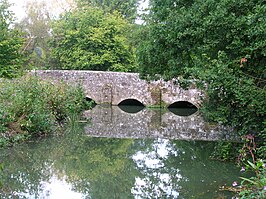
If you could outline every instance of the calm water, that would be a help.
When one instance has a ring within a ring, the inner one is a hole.
[[[228,193],[219,191],[219,186],[230,185],[239,178],[240,172],[233,164],[221,162],[209,159],[216,139],[235,140],[233,133],[222,128],[211,126],[205,123],[197,113],[187,117],[181,117],[176,114],[165,111],[144,109],[136,113],[127,113],[116,107],[102,107],[96,106],[93,110],[85,112],[87,118],[91,117],[91,123],[76,124],[67,130],[64,134],[37,140],[0,151],[0,160],[4,165],[4,172],[1,177],[4,187],[1,191],[0,198],[45,198],[66,199],[93,198],[97,199],[152,198],[217,198],[223,196],[229,197]]]

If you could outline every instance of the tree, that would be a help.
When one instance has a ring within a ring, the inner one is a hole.
[[[161,1],[157,0],[150,0],[150,8],[149,17],[146,23],[147,33],[143,39],[143,43],[138,51],[138,60],[140,64],[141,72],[142,76],[151,77],[158,74],[167,79],[175,77],[190,79],[198,79],[208,84],[208,90],[207,115],[209,119],[230,124],[235,127],[244,134],[252,133],[264,138],[264,147],[266,144],[266,137],[263,131],[265,118],[266,106],[265,102],[266,94],[265,88],[266,78],[265,66],[266,64],[266,42],[265,38],[266,28],[266,6],[264,1],[260,0],[218,0],[220,1],[212,0],[203,1],[195,0],[182,0],[178,1],[174,0]]]
[[[10,78],[15,76],[19,74],[22,64],[23,60],[22,57],[21,48],[24,42],[21,36],[21,33],[14,28],[13,27],[14,18],[13,17],[13,13],[8,9],[10,5],[8,3],[6,0],[4,0],[0,2],[0,77],[8,77]]]
[[[185,67],[194,67],[196,59],[204,60],[204,56],[213,59],[218,58],[218,52],[222,51],[226,53],[230,60],[239,66],[240,59],[244,57],[248,58],[249,67],[245,67],[241,69],[261,75],[265,65],[265,40],[261,38],[265,37],[265,21],[262,16],[265,14],[265,5],[260,0],[245,1],[247,0],[236,1],[218,0],[220,1],[210,0],[203,2],[197,0],[183,1],[178,1],[172,0],[164,1],[150,0],[151,8],[148,22],[149,33],[140,53],[140,62],[145,71],[173,76],[182,74]],[[151,66],[157,66],[151,70]]]
[[[130,71],[134,70],[134,61],[135,59],[134,54],[127,42],[127,39],[124,35],[129,25],[116,11],[113,14],[107,13],[106,14],[101,10],[97,8],[87,7],[82,7],[65,14],[57,21],[55,23],[53,27],[53,38],[51,45],[53,48],[52,53],[54,58],[58,61],[57,68],[64,69],[76,69],[99,70],[126,71]]]
[[[116,11],[120,12],[124,18],[133,23],[134,23],[135,20],[137,16],[137,9],[139,4],[139,0],[126,0],[128,1],[120,0],[77,0],[79,3],[81,7],[85,5],[88,5],[93,7],[97,7],[103,9],[105,12],[112,13]]]
[[[21,21],[17,22],[16,26],[24,32],[26,33],[26,45],[24,49],[28,57],[27,67],[31,66],[35,68],[45,68],[49,64],[50,58],[50,48],[48,44],[48,40],[50,40],[52,30],[51,25],[52,20],[59,17],[59,15],[75,7],[74,0],[51,0],[50,4],[43,0],[39,1],[35,0],[26,2],[25,7],[26,8],[25,17]]]
[[[29,65],[34,65],[32,66],[40,68],[44,67],[47,63],[46,55],[49,54],[49,48],[47,44],[50,36],[51,26],[50,28],[51,15],[49,9],[44,1],[39,2],[35,1],[31,2],[27,2],[26,7],[26,15],[16,26],[26,33],[26,44],[24,50],[29,58],[26,64]]]

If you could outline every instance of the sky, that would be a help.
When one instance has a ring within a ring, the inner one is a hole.
[[[10,3],[15,5],[11,6],[11,10],[14,12],[17,19],[17,20],[21,20],[24,16],[25,18],[25,8],[26,2],[36,1],[39,2],[45,1],[50,7],[53,11],[53,13],[58,13],[58,16],[63,10],[63,6],[67,0],[12,0],[8,0],[9,2]],[[141,10],[147,9],[149,0],[141,0],[140,2],[139,13],[143,13]],[[142,21],[138,19],[136,22],[137,23],[142,23]],[[69,1],[74,1],[72,0],[68,0]],[[58,5],[55,5],[56,4]]]
[[[58,16],[63,10],[68,8],[67,3],[65,2],[70,1],[70,2],[74,0],[8,0],[9,2],[9,3],[13,4],[10,9],[14,12],[17,19],[20,20],[24,17],[25,17],[25,7],[27,2],[46,2],[49,8],[50,9],[51,9],[53,13],[57,13]]]
[[[18,1],[16,0],[8,0],[9,2],[10,3],[15,5],[11,6],[11,9],[15,14],[18,19],[20,19],[24,16],[25,12],[23,8],[23,5],[26,3],[24,2],[25,0]]]

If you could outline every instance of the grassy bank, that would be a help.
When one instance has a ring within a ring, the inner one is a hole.
[[[53,83],[49,81],[41,80],[35,77],[28,76],[17,79],[9,80],[5,79],[1,80],[0,85],[0,146],[7,146],[22,140],[28,139],[34,136],[41,136],[53,133],[65,122],[70,114],[76,112],[80,112],[86,104],[84,100],[84,95],[81,87],[67,85],[63,83]]]

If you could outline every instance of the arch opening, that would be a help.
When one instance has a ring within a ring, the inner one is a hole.
[[[194,105],[191,103],[187,101],[177,101],[179,102],[174,102],[174,103],[168,106],[168,110],[176,115],[181,116],[189,116],[197,112],[198,110],[198,108]]]
[[[131,113],[136,113],[144,109],[145,106],[139,101],[134,99],[128,99],[121,101],[118,105],[120,109],[124,111],[124,112]]]
[[[97,104],[95,101],[96,100],[91,99],[93,98],[85,97],[86,105],[88,107],[94,108]]]

